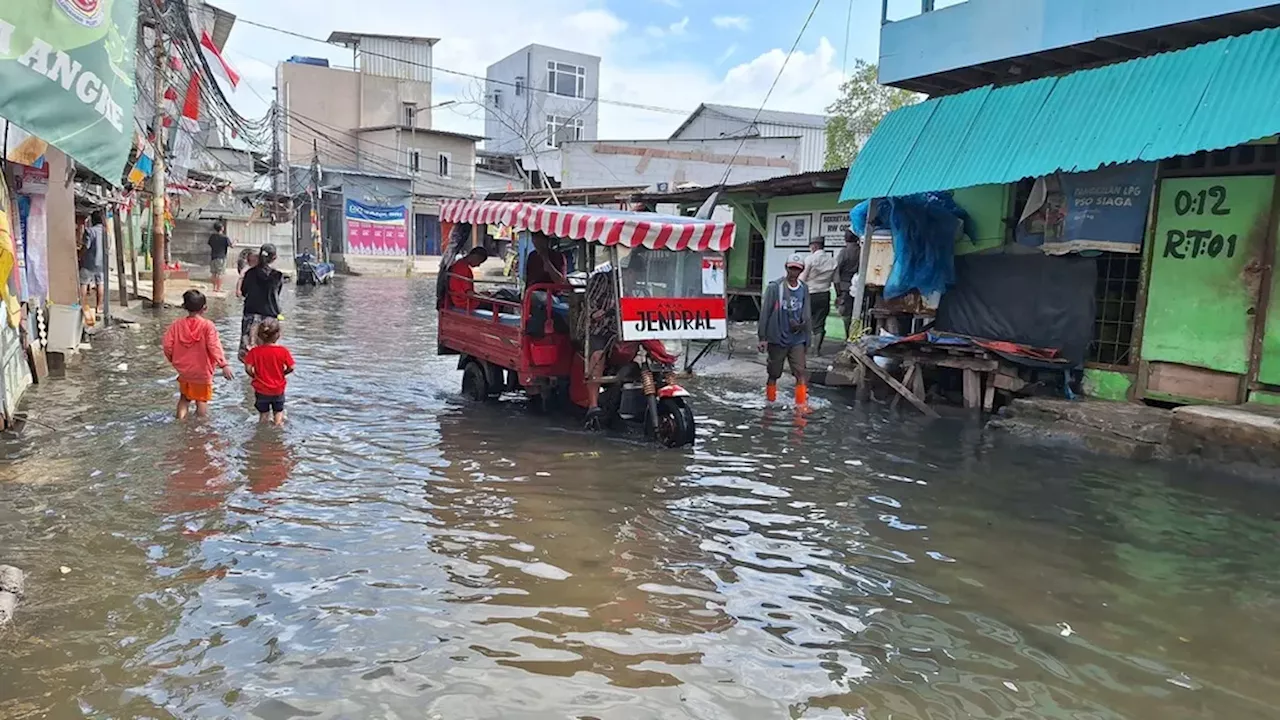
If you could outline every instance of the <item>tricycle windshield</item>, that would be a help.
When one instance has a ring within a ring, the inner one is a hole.
[[[617,259],[622,336],[624,340],[667,340],[722,339],[726,336],[725,257],[719,252],[653,250],[639,247],[616,249]]]

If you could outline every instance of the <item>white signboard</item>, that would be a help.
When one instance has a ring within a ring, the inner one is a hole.
[[[851,229],[851,221],[849,213],[845,211],[827,212],[821,213],[819,223],[819,235],[827,241],[836,240],[843,240],[845,231]]]
[[[775,247],[789,247],[802,248],[807,246],[814,235],[811,225],[813,217],[811,213],[776,214],[773,237],[773,243]]]

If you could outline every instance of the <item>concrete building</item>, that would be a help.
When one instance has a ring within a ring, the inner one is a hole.
[[[813,114],[767,110],[732,106],[702,103],[671,135],[671,140],[694,140],[751,137],[766,138],[799,138],[799,149],[793,157],[797,162],[797,172],[808,172],[822,170],[825,158],[827,117]]]
[[[432,129],[432,110],[449,103],[432,104],[432,51],[436,38],[334,32],[328,41],[352,48],[352,69],[335,67],[323,59],[295,57],[277,66],[277,100],[282,109],[278,141],[283,163],[294,170],[289,175],[295,186],[280,191],[297,191],[314,182],[310,168],[317,158],[325,194],[321,222],[326,247],[351,264],[352,249],[349,244],[346,200],[367,202],[359,197],[391,198],[403,205],[408,241],[404,256],[436,254],[439,246],[438,200],[443,197],[469,197],[474,193],[476,136]],[[397,190],[391,193],[365,192],[373,178]]]
[[[1257,99],[1275,97],[1280,85],[1272,58],[1280,53],[1280,3],[1247,0],[968,0],[941,9],[926,0],[913,17],[886,19],[880,35],[880,81],[931,95],[931,99],[893,112],[882,121],[855,160],[839,199],[842,203],[951,190],[974,224],[1001,229],[961,246],[978,251],[956,262],[956,284],[942,296],[941,319],[949,298],[992,285],[965,281],[1003,266],[998,283],[1014,302],[984,301],[983,313],[1009,322],[1002,338],[971,328],[936,327],[940,330],[1055,348],[1036,333],[1048,327],[1039,318],[1082,317],[1084,390],[1099,397],[1183,404],[1280,403],[1280,274],[1274,270],[1277,246],[1280,116]],[[1084,268],[1087,279],[1070,285],[1062,280],[1068,267]]]
[[[521,156],[551,154],[565,141],[595,140],[598,136],[599,57],[541,45],[532,44],[489,66],[486,71],[485,98],[485,130],[487,151]]]
[[[801,141],[798,137],[745,137],[697,140],[685,139],[573,141],[561,144],[558,157],[548,158],[542,164],[543,170],[557,179],[564,188],[642,186],[656,192],[664,192],[684,186],[710,186],[726,181],[739,184],[798,172]]]

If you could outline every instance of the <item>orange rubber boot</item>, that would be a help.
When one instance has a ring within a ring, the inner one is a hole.
[[[777,388],[776,384],[770,383],[766,385],[766,400],[771,403],[777,401]]]
[[[808,399],[807,384],[797,384],[795,388],[795,403],[797,407],[807,407],[808,403]]]

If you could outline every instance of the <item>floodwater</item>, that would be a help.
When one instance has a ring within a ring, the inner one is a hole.
[[[515,402],[476,407],[460,401],[454,360],[435,356],[431,281],[353,279],[288,298],[285,340],[300,363],[290,389],[291,423],[281,432],[252,422],[244,379],[219,384],[211,422],[175,424],[169,417],[175,387],[157,348],[160,327],[117,332],[102,341],[70,378],[32,395],[36,421],[23,439],[6,441],[0,473],[0,560],[27,569],[29,592],[12,629],[0,633],[0,718],[65,718],[920,718],[1273,718],[1280,714],[1280,563],[1277,554],[1277,489],[1166,465],[1125,463],[994,441],[961,421],[923,422],[855,410],[840,395],[826,395],[803,426],[785,409],[766,411],[755,388],[730,376],[694,381],[699,443],[690,451],[657,450],[631,440],[586,435],[571,420],[541,421]],[[229,339],[236,319],[219,306],[212,315]]]

